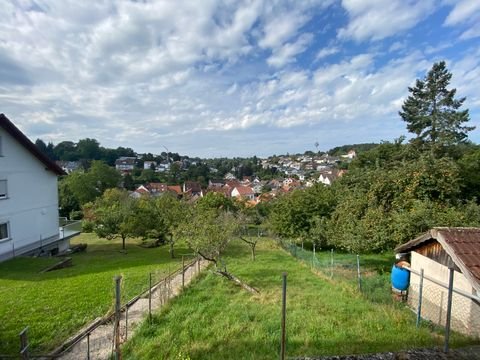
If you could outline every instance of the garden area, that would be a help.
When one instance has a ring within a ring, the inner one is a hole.
[[[153,273],[154,281],[181,267],[181,256],[171,260],[168,246],[152,248],[141,247],[141,240],[129,239],[125,251],[121,251],[121,240],[110,240],[100,239],[96,235],[84,233],[72,240],[72,245],[83,243],[88,245],[86,251],[70,255],[73,266],[48,272],[41,271],[61,260],[57,258],[16,258],[0,264],[0,330],[1,337],[0,346],[0,354],[17,354],[19,346],[18,334],[27,326],[31,353],[44,354],[52,350],[85,325],[96,318],[101,317],[113,309],[114,297],[114,275],[122,275],[122,302],[132,298],[149,287],[149,273]],[[192,252],[180,243],[175,247],[178,255]]]
[[[258,290],[258,295],[248,292],[212,271],[207,271],[164,309],[154,315],[152,324],[145,322],[123,349],[124,359],[144,359],[148,358],[165,359],[277,359],[280,353],[282,272],[287,272],[287,314],[286,318],[287,338],[286,348],[287,356],[309,356],[355,354],[405,350],[414,348],[443,346],[443,333],[427,325],[415,329],[415,315],[400,303],[377,303],[363,296],[351,282],[313,273],[308,263],[300,262],[270,240],[262,240],[258,243],[256,260],[252,261],[249,247],[243,241],[231,241],[222,260],[230,272]],[[364,256],[364,266],[373,270],[392,263],[385,255]],[[454,334],[451,340],[452,348],[473,343],[472,339]]]

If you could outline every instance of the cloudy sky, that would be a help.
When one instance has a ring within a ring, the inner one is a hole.
[[[172,151],[196,157],[266,155],[314,150],[316,140],[322,150],[349,143],[390,141],[406,133],[405,125],[397,114],[415,79],[423,76],[435,61],[446,60],[459,95],[468,97],[465,104],[470,110],[471,122],[479,128],[471,133],[471,140],[480,141],[480,0],[213,0],[115,1],[111,0],[0,0],[0,109],[33,140],[37,138],[55,142],[91,137],[108,147],[129,146],[140,152],[160,153],[167,147]]]

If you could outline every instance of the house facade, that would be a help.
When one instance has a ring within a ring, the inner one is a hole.
[[[423,283],[421,314],[422,318],[444,326],[447,314],[447,306],[448,290],[446,286],[449,282],[449,268],[454,269],[451,325],[452,329],[470,336],[480,337],[480,303],[474,298],[462,295],[461,293],[467,294],[477,298],[480,293],[480,228],[439,228],[432,229],[426,233],[396,248],[395,253],[408,254],[411,269],[410,282],[408,293],[408,303],[415,310],[418,304],[420,281],[419,272],[423,269],[425,277]]]
[[[59,252],[68,249],[68,239],[60,235],[59,222],[57,176],[65,174],[63,170],[46,156],[4,115],[0,113],[0,262],[19,255],[34,254],[46,254]]]

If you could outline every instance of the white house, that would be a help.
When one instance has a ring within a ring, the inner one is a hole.
[[[53,254],[67,249],[70,241],[60,233],[59,224],[57,176],[66,174],[62,169],[39,150],[4,114],[0,114],[0,262],[19,255],[32,254]]]

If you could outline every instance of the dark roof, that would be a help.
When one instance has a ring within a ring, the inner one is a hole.
[[[58,175],[66,175],[62,168],[56,164],[56,163],[43,153],[41,152],[39,148],[26,137],[4,114],[0,114],[0,127],[4,129],[8,133],[24,147],[34,156],[45,165],[47,169],[53,172]]]
[[[430,230],[426,233],[394,249],[396,253],[412,251],[420,247],[426,242],[432,239],[437,240],[448,254],[477,291],[480,291],[480,228],[456,228],[438,227]]]

